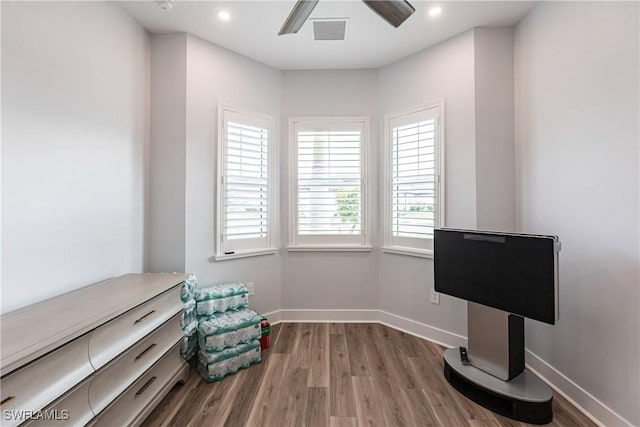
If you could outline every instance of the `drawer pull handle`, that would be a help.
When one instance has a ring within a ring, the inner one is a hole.
[[[154,343],[153,343],[144,350],[137,356],[136,355],[135,361],[136,361],[142,358],[146,353],[158,345]]]
[[[139,318],[133,323],[136,324],[137,324],[141,322],[146,318],[156,312],[155,308],[154,310],[153,310]]]
[[[8,396],[0,402],[0,406],[5,405],[3,404],[7,403],[12,400],[15,399],[16,396]]]
[[[158,377],[154,376],[146,382],[135,395],[136,397],[142,394],[157,378]]]

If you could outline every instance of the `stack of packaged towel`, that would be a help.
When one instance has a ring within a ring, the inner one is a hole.
[[[183,344],[183,356],[191,361],[197,353],[197,369],[203,378],[209,382],[221,380],[227,375],[261,361],[261,348],[259,340],[261,336],[260,316],[248,308],[248,291],[246,285],[239,283],[219,285],[199,289],[194,285],[193,289],[189,289],[188,280],[183,288],[185,307],[184,322],[185,340]],[[192,330],[194,323],[196,333]]]
[[[198,322],[196,314],[196,309],[195,292],[197,288],[197,282],[196,278],[192,273],[184,283],[181,292],[181,299],[185,306],[181,318],[181,327],[184,332],[184,337],[181,346],[181,353],[184,358],[189,361],[193,361],[198,351],[198,345],[197,332]]]

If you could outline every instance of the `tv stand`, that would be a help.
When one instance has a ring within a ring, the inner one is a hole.
[[[533,374],[524,369],[524,318],[475,303],[468,302],[468,365],[462,365],[459,348],[447,349],[444,354],[444,374],[450,384],[466,397],[495,412],[516,420],[536,424],[544,424],[552,421],[552,391],[543,381]]]
[[[462,394],[477,403],[497,413],[519,421],[535,424],[545,424],[551,422],[553,418],[552,409],[552,393],[550,388],[536,376],[526,370],[516,377],[508,381],[504,381],[480,370],[471,365],[463,365],[460,360],[459,348],[452,348],[444,351],[444,374],[449,383]]]

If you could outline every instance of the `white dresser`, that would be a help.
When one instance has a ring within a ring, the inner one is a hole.
[[[4,427],[23,424],[31,426],[80,426],[88,424],[99,426],[139,425],[174,385],[187,379],[190,367],[181,356],[179,348],[183,335],[179,322],[183,306],[180,297],[180,288],[187,276],[175,274],[129,274],[92,285],[3,315],[0,321],[1,423]]]

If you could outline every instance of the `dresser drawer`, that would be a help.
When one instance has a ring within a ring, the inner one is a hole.
[[[91,362],[96,370],[102,367],[117,356],[172,317],[181,311],[183,306],[179,296],[181,286],[176,286],[162,294],[146,302],[98,328],[91,333],[89,344],[89,357]]]
[[[19,369],[2,379],[0,383],[2,402],[1,406],[3,426],[13,426],[25,421],[25,413],[20,414],[19,411],[39,411],[64,394],[70,389],[93,373],[93,368],[88,357],[89,337],[83,336]],[[4,412],[6,411],[17,411],[19,412]]]
[[[138,420],[139,414],[145,410],[145,408],[153,402],[155,397],[166,388],[168,382],[173,380],[178,372],[184,368],[186,364],[179,351],[179,345],[176,345],[149,370],[134,383],[114,402],[95,418],[91,425],[100,426],[127,426]]]
[[[50,426],[71,427],[81,427],[87,424],[94,416],[89,404],[88,396],[89,392],[90,378],[79,385],[45,409],[40,416],[28,422],[20,427],[46,427]]]
[[[148,369],[164,354],[181,340],[183,333],[180,327],[180,314],[178,314],[155,331],[97,373],[92,380],[89,392],[89,400],[91,407],[96,414],[100,412],[114,400],[134,381]]]

